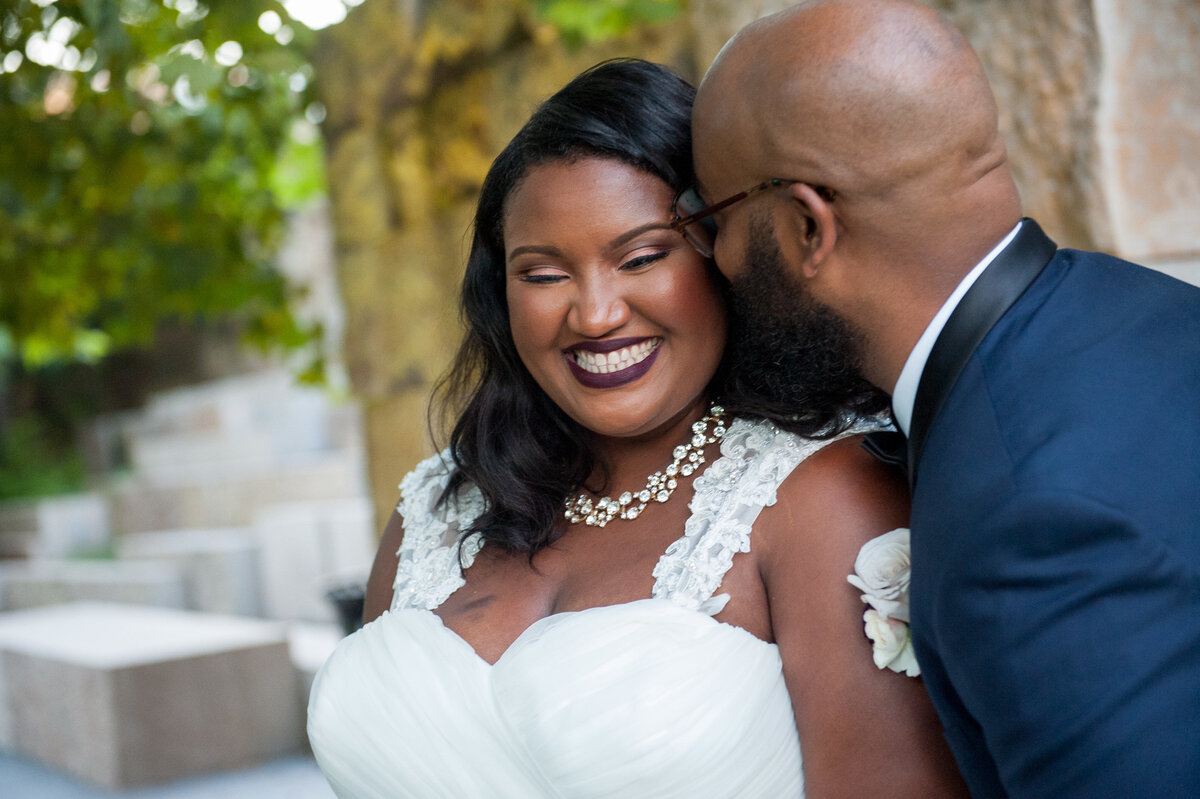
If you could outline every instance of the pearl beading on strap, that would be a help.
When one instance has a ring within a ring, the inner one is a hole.
[[[638,517],[652,500],[663,504],[668,501],[678,485],[677,477],[690,477],[705,461],[703,451],[706,446],[722,438],[727,430],[723,407],[714,404],[702,419],[692,425],[692,437],[686,445],[678,445],[673,452],[673,461],[664,469],[649,475],[644,489],[638,492],[624,492],[616,499],[606,496],[594,501],[588,495],[581,493],[564,501],[564,516],[571,525],[581,522],[587,525],[602,528],[615,518],[632,520]],[[710,423],[714,428],[709,434]]]

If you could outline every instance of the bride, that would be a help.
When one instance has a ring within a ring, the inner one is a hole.
[[[906,522],[906,488],[860,447],[855,433],[867,428],[843,407],[815,409],[812,440],[721,408],[722,361],[728,326],[721,278],[669,223],[673,196],[691,180],[689,124],[693,88],[661,67],[633,60],[604,63],[582,74],[542,105],[495,161],[483,185],[462,293],[467,334],[445,388],[458,413],[448,449],[404,477],[401,503],[387,526],[368,587],[366,625],[341,643],[313,683],[308,732],[316,758],[339,797],[749,797],[846,796],[935,797],[965,794],[919,680],[875,667],[858,591],[846,581],[863,543]]]

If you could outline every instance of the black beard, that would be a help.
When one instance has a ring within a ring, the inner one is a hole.
[[[836,433],[861,416],[877,414],[889,407],[889,397],[861,377],[860,336],[849,323],[811,296],[789,276],[773,230],[765,219],[754,219],[750,227],[743,274],[731,283],[730,334],[726,354],[727,380],[723,398],[730,411],[742,415],[769,419],[784,429],[810,436]]]

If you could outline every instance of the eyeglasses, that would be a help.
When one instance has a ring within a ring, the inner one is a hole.
[[[795,184],[803,181],[772,178],[714,204],[707,206],[694,187],[690,187],[677,194],[672,204],[672,217],[669,224],[671,228],[681,233],[688,242],[704,257],[711,259],[717,231],[714,214],[760,191]],[[814,190],[828,201],[832,201],[836,194],[826,187],[814,186]]]

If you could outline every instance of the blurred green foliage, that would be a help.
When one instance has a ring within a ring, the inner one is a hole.
[[[0,500],[22,497],[33,497],[81,491],[85,484],[85,471],[82,459],[72,441],[66,441],[39,416],[32,415],[11,421],[0,440]]]
[[[683,0],[533,0],[534,11],[540,19],[554,26],[568,43],[575,46],[594,43],[618,36],[638,25],[662,22],[675,17],[683,9]]]
[[[302,125],[312,74],[301,49],[312,32],[290,25],[281,4],[260,0],[202,4],[194,0],[13,0],[0,15],[0,201],[0,322],[12,354],[30,366],[63,359],[93,360],[115,348],[148,342],[162,319],[236,318],[250,340],[266,345],[300,346],[309,338],[287,309],[288,287],[271,265],[285,206],[321,189],[319,154],[290,142],[294,126]]]

